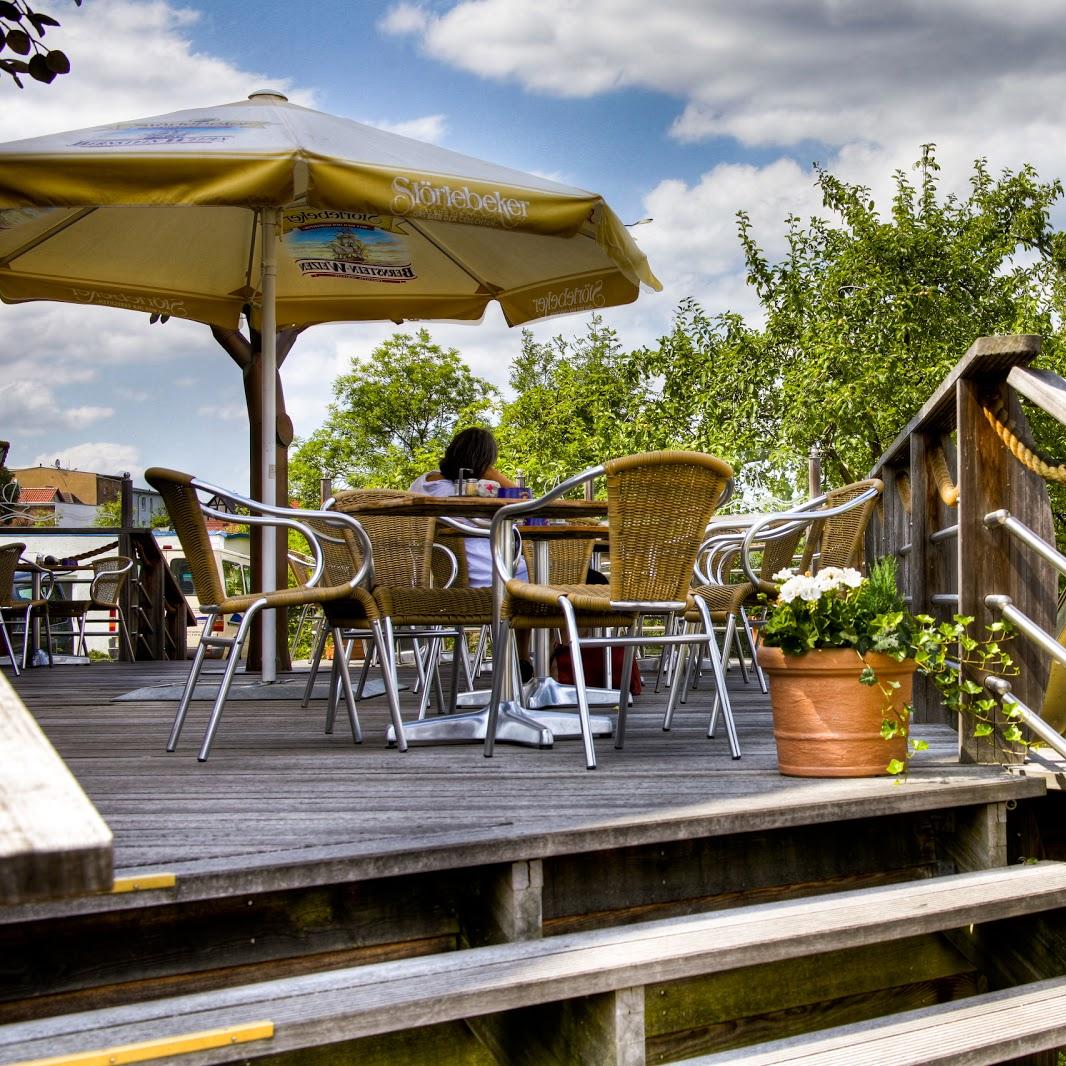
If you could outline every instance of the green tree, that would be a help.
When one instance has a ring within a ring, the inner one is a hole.
[[[445,349],[433,342],[427,330],[421,328],[416,334],[398,333],[386,340],[365,359],[352,358],[350,371],[336,379],[333,388],[335,399],[322,426],[296,446],[290,468],[291,487],[306,505],[318,502],[320,477],[327,476],[348,487],[373,486],[406,488],[421,472],[435,467],[454,431],[490,418],[499,393],[493,385],[473,374],[455,349]]]
[[[759,440],[745,443],[751,457],[764,457],[781,469],[801,462],[812,444],[821,444],[828,477],[839,483],[858,479],[869,469],[977,336],[1004,333],[1035,333],[1045,337],[1044,367],[1060,364],[1061,269],[1066,260],[1066,238],[1052,229],[1049,212],[1064,194],[1060,181],[1042,183],[1030,165],[993,179],[984,160],[976,160],[967,197],[938,197],[935,146],[925,145],[917,184],[898,171],[889,217],[882,219],[867,188],[847,183],[816,166],[817,183],[834,220],[788,218],[787,253],[779,263],[770,263],[755,241],[747,213],[738,215],[748,274],[767,316],[758,344]],[[727,374],[726,390],[740,386]],[[744,374],[741,361],[732,368]]]
[[[532,488],[542,490],[609,457],[639,450],[648,430],[643,414],[647,396],[647,374],[641,353],[626,353],[613,330],[605,326],[599,316],[592,316],[584,334],[570,339],[558,336],[545,343],[537,342],[530,331],[523,331],[521,349],[512,362],[508,379],[515,397],[504,405],[497,431],[503,467],[508,470],[523,469]]]
[[[97,505],[93,523],[95,526],[107,528],[120,528],[122,524],[121,519],[121,499],[117,499]],[[149,523],[149,528],[172,528],[172,522],[166,510],[153,514]]]

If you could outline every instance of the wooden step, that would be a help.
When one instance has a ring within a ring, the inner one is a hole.
[[[847,892],[344,969],[0,1027],[0,1064],[99,1050],[108,1051],[148,1041],[163,1041],[147,1057],[202,1066],[316,1046],[551,1003],[582,1009],[587,997],[611,997],[625,1008],[615,1010],[617,1047],[627,1049],[598,1060],[613,1063],[643,1063],[643,986],[1011,918],[1060,907],[1066,897],[1066,863],[1035,863]],[[223,1046],[205,1047],[190,1058],[172,1058],[173,1040],[211,1032]],[[273,1036],[236,1044],[245,1027],[269,1022]]]
[[[969,1066],[997,1063],[1066,1045],[1066,978],[1056,978],[992,993],[791,1038],[684,1060],[672,1066],[865,1066],[946,1066],[964,1063]]]

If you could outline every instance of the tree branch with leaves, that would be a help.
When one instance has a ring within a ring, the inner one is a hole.
[[[59,75],[69,73],[70,60],[62,50],[50,48],[44,41],[47,29],[60,27],[59,21],[50,15],[32,8],[25,0],[0,0],[0,70],[9,75],[20,89],[24,87],[20,76],[26,75],[39,82],[50,83]],[[82,0],[74,0],[75,5],[80,6]]]

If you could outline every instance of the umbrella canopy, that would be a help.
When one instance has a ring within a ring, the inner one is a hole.
[[[258,92],[246,101],[0,144],[0,299],[9,302],[44,300],[114,307],[185,318],[235,330],[242,312],[262,335],[262,501],[275,504],[276,329],[334,321],[431,319],[476,321],[495,298],[510,325],[559,314],[622,304],[635,300],[641,284],[662,288],[625,228],[600,196],[291,104],[278,92]],[[263,530],[262,589],[274,589],[274,531]],[[274,639],[264,627],[263,678],[273,680]]]
[[[602,197],[289,103],[277,93],[257,93],[245,101],[0,145],[0,298],[8,302],[40,299],[123,307],[234,327],[247,307],[257,328],[262,324],[263,208],[279,208],[275,306],[277,326],[299,326],[330,321],[432,319],[476,321],[495,298],[511,326],[561,313],[623,304],[636,299],[640,283],[660,288],[642,253]]]

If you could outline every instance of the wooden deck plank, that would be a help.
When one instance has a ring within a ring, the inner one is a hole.
[[[659,728],[666,695],[645,691],[631,712],[625,749],[617,752],[608,738],[597,741],[600,769],[585,771],[578,741],[564,741],[546,752],[500,744],[489,761],[478,746],[412,747],[406,754],[383,747],[387,711],[381,698],[360,705],[366,743],[356,747],[341,720],[333,736],[323,734],[324,702],[238,701],[228,704],[210,760],[200,765],[194,755],[209,705],[196,702],[178,752],[163,750],[174,707],[166,702],[110,702],[112,697],[145,685],[172,682],[185,672],[181,663],[98,664],[29,670],[17,682],[19,693],[115,834],[115,873],[125,876],[163,869],[178,874],[176,889],[118,899],[85,898],[82,909],[139,907],[145,897],[183,899],[371,878],[670,841],[985,803],[1044,794],[1043,781],[1013,777],[991,768],[957,766],[955,736],[946,728],[926,727],[932,750],[918,755],[904,784],[885,778],[847,780],[786,778],[777,774],[767,699],[736,678],[730,683],[744,758],[731,761],[724,735],[709,741],[705,735],[711,692],[699,689],[680,710],[670,734]],[[0,921],[25,919],[24,908],[0,908]],[[42,903],[41,915],[59,911]]]

